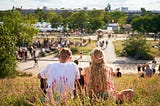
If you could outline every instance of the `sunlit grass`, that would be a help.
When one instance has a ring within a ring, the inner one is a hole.
[[[57,105],[56,103],[50,103],[46,101],[45,102],[44,96],[39,88],[39,81],[40,80],[35,77],[18,77],[14,78],[9,78],[1,79],[0,82],[0,106],[31,106],[29,105],[41,106],[48,105],[46,106]],[[118,92],[119,91],[130,88],[135,90],[134,91],[134,98],[132,102],[131,103],[127,102],[123,102],[123,106],[159,106],[160,104],[160,76],[157,75],[159,74],[156,74],[150,78],[142,78],[138,77],[141,75],[137,74],[126,74],[119,78],[114,77],[115,81],[115,88]],[[89,106],[93,105],[98,106],[116,106],[116,102],[114,100],[110,99],[109,99],[105,101],[102,99],[97,99],[93,101],[90,100],[89,97],[79,92],[76,98],[71,100],[70,96],[67,96],[65,101],[62,99],[59,104],[69,106]]]

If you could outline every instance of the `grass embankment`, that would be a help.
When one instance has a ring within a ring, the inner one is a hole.
[[[160,57],[160,53],[158,49],[159,48],[155,48],[151,47],[154,46],[158,44],[158,41],[148,40],[147,43],[148,44],[151,46],[150,53],[151,55],[156,57]],[[123,46],[124,42],[125,41],[119,40],[115,41],[113,41],[114,46],[115,50],[117,56],[120,56],[120,52],[122,52],[124,48],[124,44]]]
[[[32,105],[37,106],[44,106],[44,104],[47,104],[45,105],[50,106],[50,104],[46,102],[43,104],[41,102],[43,95],[41,92],[41,90],[39,88],[39,81],[37,78],[33,77],[18,77],[14,78],[9,78],[1,79],[0,82],[0,106],[28,106]],[[159,106],[160,104],[160,76],[157,75],[157,74],[150,78],[139,78],[139,75],[137,74],[133,74],[135,75],[124,75],[120,78],[115,78],[115,87],[117,91],[130,88],[134,89],[134,97],[133,102],[130,103],[126,102],[123,103],[123,106]],[[67,101],[66,99],[65,102],[63,98],[62,103],[68,106],[89,106],[92,104],[89,99],[88,96],[80,95],[75,99],[71,99],[67,97]],[[96,100],[94,105],[99,106],[116,106],[115,101],[109,99],[105,101],[101,99],[96,99]]]

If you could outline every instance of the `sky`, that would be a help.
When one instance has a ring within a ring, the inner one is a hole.
[[[128,7],[129,10],[140,10],[140,8],[145,8],[147,10],[160,10],[160,0],[0,0],[0,10],[5,10],[12,9],[13,6],[19,8],[22,6],[22,9],[32,9],[43,8],[45,5],[49,10],[50,8],[54,9],[56,8],[61,9],[59,8],[72,9],[88,7],[88,9],[94,9],[92,8],[100,9],[104,9],[108,4],[108,2],[111,6],[111,9],[114,9],[124,7]]]

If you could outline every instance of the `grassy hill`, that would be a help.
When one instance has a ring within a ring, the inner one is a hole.
[[[10,78],[0,79],[0,106],[45,106],[43,105],[51,106],[51,104],[47,102],[40,102],[45,100],[44,99],[42,92],[39,87],[39,81],[36,77],[30,76],[25,76],[20,73],[19,76],[18,76],[14,78]],[[159,106],[160,104],[160,76],[157,75],[159,74],[156,74],[150,78],[142,78],[138,77],[141,75],[137,74],[126,74],[121,77],[122,78],[116,78],[115,76],[115,88],[117,91],[121,91],[121,90],[130,88],[134,89],[134,98],[132,102],[127,102],[127,101],[123,103],[123,106]],[[66,97],[67,99],[61,101],[61,105],[74,106],[88,106],[93,105],[93,101],[91,102],[90,103],[89,97],[82,94],[79,94],[76,99],[70,99],[70,97]],[[99,106],[116,106],[116,102],[113,100],[109,99],[105,101],[101,99],[96,99],[96,101],[94,101],[94,105]]]

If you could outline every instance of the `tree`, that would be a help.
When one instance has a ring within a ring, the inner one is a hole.
[[[95,18],[100,18],[102,21],[104,18],[104,11],[102,10],[93,10],[89,12],[88,13],[90,19]]]
[[[120,11],[117,11],[113,12],[106,12],[104,16],[104,21],[107,23],[112,23],[110,22],[118,23],[122,25],[126,23],[126,21],[127,17],[125,13]]]
[[[133,30],[135,30],[139,32],[145,33],[145,32],[149,33],[150,32],[158,32],[156,30],[158,26],[157,27],[158,23],[158,21],[159,19],[155,17],[157,16],[152,15],[154,16],[145,15],[143,16],[142,16],[138,18],[133,19],[131,23]]]
[[[19,11],[9,11],[7,14],[2,17],[3,25],[9,29],[11,34],[17,39],[15,39],[16,41],[16,46],[20,46],[19,47],[23,45],[24,47],[24,44],[28,44],[28,43],[32,42],[32,40],[33,36],[37,34],[38,32],[37,28],[36,30],[35,27],[31,26],[30,22],[28,25],[27,20],[24,20],[24,19],[21,15]]]
[[[2,24],[0,24],[0,45],[1,43],[0,48],[0,62],[1,60],[0,69],[0,77],[5,77],[9,75],[13,75],[15,71],[16,67],[16,61],[15,52],[16,48],[15,43],[15,37],[13,36],[12,35],[8,29]]]
[[[94,31],[100,28],[105,24],[104,21],[98,18],[92,18],[94,19],[90,19],[91,29]]]
[[[124,18],[126,18],[126,14],[124,12],[118,11],[114,11],[116,12],[110,12],[110,14],[111,20],[112,20],[116,23],[120,22],[119,21],[119,19]]]
[[[89,19],[89,18],[88,14],[84,11],[78,11],[80,12],[73,13],[70,18],[70,20],[72,24],[72,28],[75,29],[77,28],[81,30],[85,29],[85,27]]]
[[[152,59],[152,56],[149,55],[150,50],[150,46],[147,44],[146,37],[143,35],[132,35],[134,36],[130,36],[128,40],[125,41],[124,46],[125,46],[124,49],[127,53],[129,56],[134,57],[137,59]]]
[[[43,21],[43,17],[42,17],[44,13],[42,9],[38,8],[37,8],[35,12],[35,13],[37,16],[39,20],[39,22],[42,22]]]
[[[89,14],[89,22],[91,26],[90,26],[93,31],[94,31],[102,27],[105,23],[103,20],[104,20],[104,11],[102,10],[94,10],[92,11],[91,11],[87,14]]]
[[[55,14],[52,18],[50,22],[51,22],[52,28],[56,28],[63,24],[62,21],[63,23],[63,17],[61,15],[57,14]]]
[[[43,18],[45,22],[51,22],[53,18],[57,17],[58,16],[57,13],[53,12],[48,12],[43,14]]]

